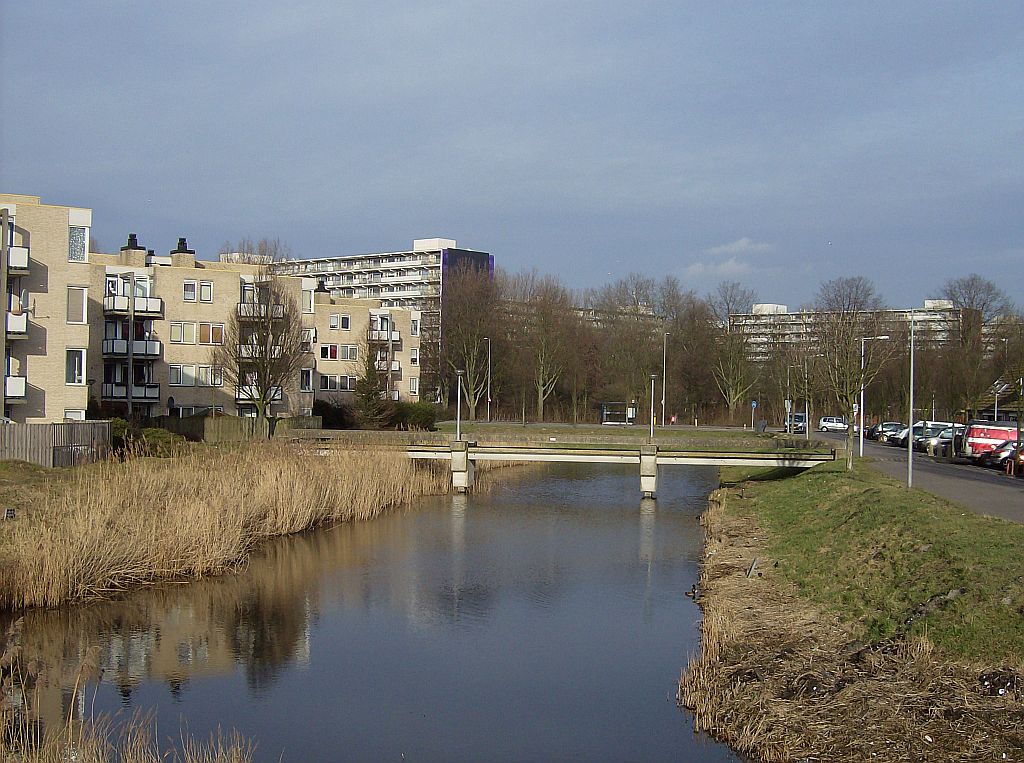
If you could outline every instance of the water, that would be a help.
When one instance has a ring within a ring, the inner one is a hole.
[[[693,734],[689,716],[674,705],[675,686],[680,670],[699,644],[699,608],[683,595],[697,579],[702,536],[697,518],[717,476],[713,469],[663,468],[658,502],[640,500],[635,467],[565,464],[527,473],[505,472],[492,492],[425,499],[406,512],[271,543],[240,575],[142,591],[124,601],[27,615],[22,636],[26,653],[41,655],[51,669],[39,702],[47,723],[88,712],[154,712],[162,737],[176,736],[180,726],[201,737],[220,727],[237,729],[258,743],[258,760],[514,761],[535,760],[738,760],[728,749]],[[104,672],[101,683],[75,702],[71,694],[77,665],[88,645],[99,645]]]

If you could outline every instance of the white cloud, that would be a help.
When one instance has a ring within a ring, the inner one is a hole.
[[[751,272],[752,268],[748,263],[739,260],[734,256],[720,262],[694,262],[685,269],[686,275],[692,278],[710,277],[725,278],[738,276]]]
[[[758,242],[748,237],[743,237],[733,242],[712,247],[704,250],[704,254],[713,256],[732,255],[734,256],[770,252],[775,250],[775,245],[764,242]]]

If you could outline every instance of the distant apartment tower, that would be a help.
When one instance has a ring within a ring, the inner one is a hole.
[[[443,293],[446,274],[460,267],[467,267],[483,271],[493,278],[494,256],[484,251],[459,248],[455,240],[442,238],[415,239],[411,250],[311,258],[273,264],[276,273],[317,279],[323,289],[336,298],[363,300],[378,300],[383,308],[403,308],[420,311],[422,324],[418,327],[422,332],[424,343],[439,344],[443,319]],[[435,379],[438,369],[434,367],[437,351],[424,346],[424,377]]]
[[[3,228],[0,285],[6,295],[5,330],[0,337],[5,363],[1,406],[5,417],[18,422],[43,422],[85,418],[90,408],[114,415],[188,415],[213,410],[239,415],[255,414],[252,384],[228,385],[213,358],[215,349],[226,341],[229,322],[282,306],[263,306],[268,263],[250,263],[229,255],[216,261],[198,260],[183,237],[167,255],[148,250],[133,233],[116,254],[89,252],[92,213],[90,209],[45,205],[36,196],[0,195],[0,220]],[[289,384],[274,392],[273,415],[309,415],[317,398],[345,397],[366,369],[364,352],[373,352],[373,363],[393,400],[419,400],[421,315],[418,310],[386,305],[375,299],[348,299],[329,294],[315,277],[291,276],[282,278],[300,313],[306,362]],[[236,350],[242,359],[250,348],[242,344]]]
[[[810,310],[791,311],[786,305],[766,303],[752,305],[750,312],[729,314],[729,329],[744,334],[747,339],[747,353],[750,360],[759,362],[769,359],[774,353],[813,344],[815,340],[815,332],[822,315],[820,311]],[[934,341],[940,341],[948,337],[950,328],[958,318],[959,312],[948,300],[925,300],[922,308],[887,309],[880,311],[881,323],[892,330],[907,329],[913,313],[915,328],[922,336]]]

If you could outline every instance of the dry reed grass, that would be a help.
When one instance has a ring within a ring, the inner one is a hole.
[[[244,561],[250,550],[262,540],[336,522],[370,518],[422,495],[444,493],[450,488],[450,474],[443,466],[411,461],[399,452],[320,452],[292,444],[269,442],[236,449],[192,449],[173,459],[136,458],[82,470],[54,494],[40,493],[30,522],[15,522],[4,528],[7,559],[0,559],[0,610],[51,606],[114,594],[140,585],[168,578],[193,578],[221,572]]]
[[[680,680],[678,701],[694,712],[695,728],[723,740],[739,751],[765,761],[877,761],[932,760],[953,761],[1024,760],[1024,681],[1009,668],[987,671],[981,666],[951,663],[935,654],[926,636],[865,646],[854,643],[835,618],[827,617],[779,580],[764,553],[760,531],[736,490],[715,492],[702,519],[707,534],[699,600],[704,611],[700,656],[693,659]],[[761,574],[746,575],[753,558],[758,557]]]

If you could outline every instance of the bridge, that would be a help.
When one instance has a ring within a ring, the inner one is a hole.
[[[406,446],[407,455],[412,459],[450,460],[454,489],[463,494],[473,486],[476,462],[483,461],[553,462],[634,464],[639,466],[641,494],[645,497],[656,497],[659,467],[665,465],[736,466],[796,468],[803,469],[836,460],[835,448],[828,453],[800,451],[764,452],[693,451],[664,449],[655,444],[613,445],[601,449],[584,445],[563,444],[558,447],[528,444],[484,444],[463,440],[455,440],[445,443]]]

